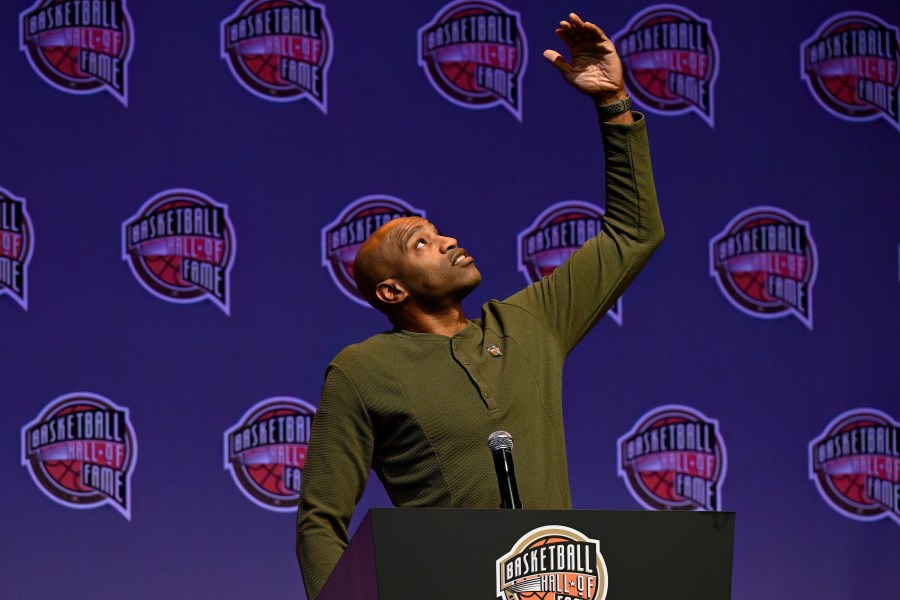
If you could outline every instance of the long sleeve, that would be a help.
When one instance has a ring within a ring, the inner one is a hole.
[[[653,178],[645,122],[642,115],[635,113],[636,122],[632,125],[601,124],[605,154],[606,206],[601,233],[586,243],[550,275],[505,300],[509,304],[518,305],[544,324],[545,328],[554,334],[563,353],[568,354],[578,342],[615,302],[645,264],[661,242],[664,235]]]
[[[374,439],[371,421],[351,380],[337,364],[331,364],[327,371],[320,404],[315,415],[299,495],[297,526],[297,555],[308,598],[312,600],[318,595],[348,543],[348,526],[355,507],[364,490],[371,467]]]

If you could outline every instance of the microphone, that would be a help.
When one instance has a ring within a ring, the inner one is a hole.
[[[500,491],[501,501],[501,508],[522,509],[523,507],[519,497],[515,476],[511,451],[513,447],[513,440],[511,435],[504,431],[496,431],[488,437],[488,447],[492,453]]]

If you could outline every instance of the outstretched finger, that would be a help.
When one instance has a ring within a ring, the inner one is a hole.
[[[571,27],[567,22],[561,22],[560,27],[556,29],[556,33],[559,38],[565,43],[567,47],[573,47],[576,45],[576,41],[572,37],[570,33]],[[563,27],[564,24],[567,27]]]
[[[577,23],[573,22],[570,23],[567,32],[572,38],[576,43],[583,40],[587,39],[586,34],[584,30],[584,23],[579,19]],[[575,16],[574,14],[569,16]]]
[[[570,13],[568,17],[571,23],[576,27],[583,27],[585,23],[578,15],[574,13]]]
[[[569,73],[570,67],[564,57],[559,53],[553,50],[548,49],[544,51],[543,56],[552,63],[565,75]]]
[[[601,43],[609,39],[603,30],[598,26],[590,22],[584,22],[584,29],[590,33],[595,39]]]

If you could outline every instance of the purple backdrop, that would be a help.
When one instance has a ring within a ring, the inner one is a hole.
[[[27,311],[11,291],[0,297],[3,432],[5,558],[0,569],[4,598],[296,598],[304,596],[294,555],[294,514],[267,510],[248,500],[223,465],[223,437],[258,401],[284,395],[316,405],[326,364],[341,348],[387,327],[381,315],[350,300],[323,268],[321,231],[357,198],[380,194],[402,199],[457,238],[477,260],[485,281],[465,303],[471,318],[489,298],[503,298],[525,284],[517,264],[517,236],[553,203],[574,199],[603,205],[602,151],[592,103],[567,87],[540,52],[561,46],[552,30],[568,8],[514,0],[504,4],[520,15],[527,66],[517,81],[522,121],[503,105],[470,111],[439,94],[417,62],[417,31],[438,16],[445,2],[327,3],[318,29],[321,87],[294,101],[269,102],[244,88],[222,55],[221,24],[243,6],[238,0],[129,2],[118,33],[132,46],[121,89],[73,95],[50,85],[17,44],[28,2],[2,3],[0,65],[8,83],[0,95],[1,189],[25,201],[34,253],[26,268]],[[900,512],[885,509],[870,523],[850,518],[828,503],[810,476],[809,444],[841,413],[870,407],[900,420],[898,244],[900,153],[896,112],[874,108],[853,122],[826,110],[827,91],[818,95],[801,77],[801,45],[840,12],[863,10],[895,29],[900,23],[897,2],[716,3],[705,0],[682,5],[706,23],[706,39],[715,41],[714,126],[689,106],[679,114],[645,111],[667,241],[623,299],[621,326],[606,317],[569,358],[564,389],[570,476],[576,509],[641,509],[618,472],[616,442],[657,406],[681,404],[716,420],[728,459],[719,508],[737,513],[733,598],[809,598],[891,597],[900,586],[895,550],[900,542]],[[23,464],[22,432],[55,398],[88,391],[126,409],[140,449],[130,478],[130,521],[110,506],[75,511],[49,499]],[[122,228],[153,196],[170,189],[196,190],[226,209],[233,233],[227,309],[201,295],[195,303],[170,303],[145,290],[122,257]],[[793,315],[761,320],[736,309],[710,275],[710,242],[743,210],[774,206],[807,223],[817,251],[811,326]],[[612,33],[622,31],[648,3],[580,3],[574,8]],[[368,507],[390,504],[374,476],[354,519],[354,528]],[[897,38],[879,66],[895,70],[884,92],[897,94]]]

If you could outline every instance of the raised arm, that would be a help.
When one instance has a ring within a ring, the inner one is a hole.
[[[570,50],[571,61],[567,62],[560,54],[552,50],[545,51],[544,56],[558,68],[567,82],[580,91],[590,96],[599,107],[603,140],[606,178],[606,207],[601,233],[586,243],[550,275],[509,298],[505,302],[520,306],[538,320],[556,339],[562,351],[567,354],[590,329],[612,306],[648,260],[664,236],[652,173],[645,124],[642,115],[626,110],[608,116],[602,107],[626,98],[621,63],[611,41],[600,28],[571,14],[568,21],[562,21],[556,33]]]
[[[315,416],[299,496],[296,551],[308,598],[312,600],[318,595],[348,543],[348,526],[354,510],[364,490],[371,467],[374,439],[371,423],[352,382],[338,365],[333,364],[328,367],[320,404]]]

